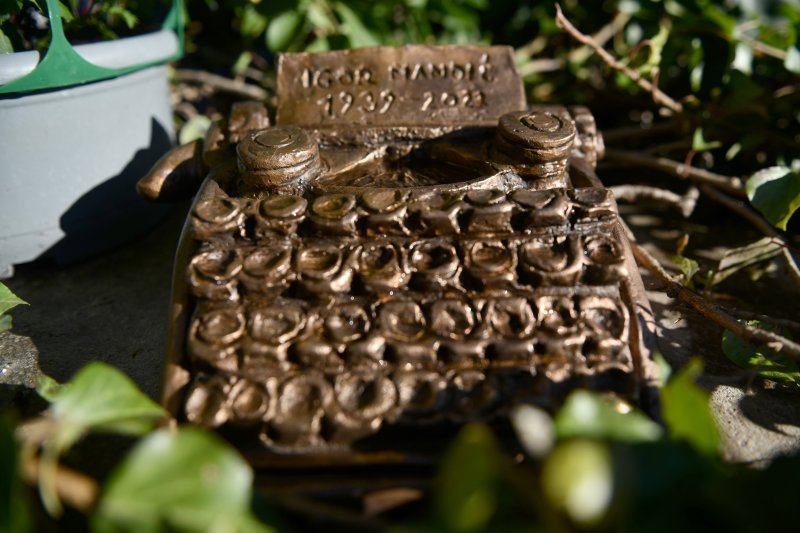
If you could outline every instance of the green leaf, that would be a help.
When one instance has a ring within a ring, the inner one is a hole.
[[[298,11],[289,10],[282,13],[277,16],[269,23],[266,34],[266,43],[270,50],[275,51],[282,51],[288,48],[300,27],[303,21],[303,18]]]
[[[746,182],[746,191],[752,205],[765,216],[772,225],[786,231],[786,225],[793,214],[800,206],[800,174],[786,167],[776,166],[761,170],[753,174]]]
[[[243,12],[240,24],[240,32],[245,39],[255,39],[262,35],[266,29],[268,24],[268,19],[252,5],[248,5]]]
[[[742,247],[727,250],[724,254],[714,275],[713,283],[717,284],[737,272],[743,269],[752,267],[758,264],[770,260],[780,254],[782,249],[780,242],[770,237],[765,237],[755,242]]]
[[[85,366],[67,383],[58,390],[51,393],[52,403],[48,412],[59,424],[63,431],[76,436],[86,431],[95,429],[134,435],[141,435],[152,429],[158,419],[166,418],[167,414],[161,407],[140,391],[130,378],[117,369],[100,362],[94,362]]]
[[[27,305],[27,303],[14,294],[7,286],[0,282],[0,315],[19,305]]]
[[[0,54],[10,53],[14,52],[13,44],[6,34],[0,28]]]
[[[704,136],[703,129],[701,128],[696,128],[693,135],[692,150],[696,152],[708,151],[722,146],[722,143],[718,141],[707,141]]]
[[[600,521],[609,508],[613,495],[613,474],[610,451],[606,445],[600,442],[580,439],[565,442],[559,445],[547,459],[542,470],[542,485],[545,496],[555,507],[563,510],[574,521],[582,525],[593,525]]]
[[[658,379],[659,385],[663,387],[669,380],[672,374],[672,369],[670,365],[666,360],[663,355],[659,352],[655,352],[653,356],[654,361],[656,365],[658,372]]]
[[[689,442],[692,446],[702,453],[715,456],[719,450],[719,434],[709,406],[708,393],[696,384],[696,379],[702,371],[702,361],[697,358],[693,358],[672,378],[662,390],[661,398],[662,402],[662,414],[668,430],[669,437],[674,440]]]
[[[342,23],[340,29],[342,33],[348,37],[351,47],[355,48],[373,46],[378,46],[380,43],[379,39],[365,26],[357,14],[349,7],[345,3],[337,2],[333,6],[337,14],[341,17]]]
[[[127,9],[121,6],[117,5],[111,5],[108,9],[108,14],[112,16],[118,16],[122,18],[128,29],[133,29],[139,22],[138,17],[133,13]]]
[[[697,261],[680,255],[675,255],[672,260],[681,271],[684,277],[684,284],[693,289],[693,279],[699,270],[699,265]]]
[[[39,374],[38,381],[36,387],[36,392],[44,399],[52,403],[56,398],[63,386],[51,377],[45,374]]]
[[[632,442],[653,441],[661,437],[662,432],[661,426],[627,404],[618,403],[607,397],[584,390],[577,390],[569,395],[563,406],[555,416],[556,433],[560,439],[580,437]]]
[[[441,462],[435,497],[435,504],[440,518],[450,531],[476,531],[485,529],[496,510],[497,504],[495,487],[501,458],[495,440],[487,427],[479,424],[470,424],[463,428],[445,454]]]
[[[796,46],[792,46],[787,50],[784,62],[784,67],[791,72],[796,74],[800,74],[800,51]]]
[[[182,427],[176,431],[164,429],[154,432],[138,444],[111,474],[105,486],[92,521],[95,530],[100,532],[213,531],[270,531],[267,527],[254,520],[249,509],[253,474],[246,462],[226,443],[217,437],[198,428]]]
[[[75,19],[70,8],[62,2],[59,2],[59,8],[60,14],[64,22],[70,22]]]
[[[754,347],[727,329],[723,334],[722,341],[722,349],[724,354],[737,365],[744,368],[759,368],[759,375],[776,380],[790,382],[800,386],[800,369],[794,360],[766,346]],[[748,325],[770,330],[774,329],[768,325],[755,320],[746,322]],[[786,336],[784,332],[778,332]]]
[[[12,327],[12,317],[9,315],[0,315],[0,333],[10,330]]]
[[[212,122],[206,115],[197,114],[189,119],[181,128],[179,135],[179,140],[180,144],[186,144],[203,138],[210,127]]]
[[[308,18],[314,28],[320,31],[322,35],[327,35],[336,32],[336,20],[332,16],[329,10],[324,8],[318,3],[313,2],[308,5]]]

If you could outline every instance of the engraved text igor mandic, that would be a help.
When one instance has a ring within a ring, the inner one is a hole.
[[[430,112],[438,108],[482,108],[487,105],[485,92],[474,87],[479,84],[487,84],[495,81],[489,54],[483,53],[478,61],[413,62],[393,63],[384,66],[385,70],[381,71],[367,65],[328,67],[308,67],[303,70],[300,78],[303,89],[326,91],[324,95],[315,101],[329,118],[345,117],[349,112],[358,111],[362,114],[387,114],[398,101],[398,94],[420,94],[417,112]],[[426,82],[422,88],[442,87],[445,89],[416,91],[406,85]],[[455,88],[455,86],[467,84],[468,88]]]

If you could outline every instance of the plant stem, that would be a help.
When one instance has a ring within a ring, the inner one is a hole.
[[[800,361],[800,345],[777,334],[740,322],[725,309],[690,290],[672,278],[649,252],[636,242],[630,229],[625,226],[637,264],[649,271],[665,286],[667,294],[680,300],[695,309],[698,313],[738,336],[747,342],[754,345],[767,345],[774,350],[790,357],[796,361]]]
[[[607,149],[604,156],[608,160],[657,169],[682,179],[688,179],[703,184],[711,185],[741,198],[746,197],[741,178],[721,175],[702,169],[686,165],[664,157],[649,156],[641,153],[621,150]]]
[[[651,82],[643,77],[636,71],[620,62],[589,36],[582,33],[565,17],[559,4],[556,4],[556,19],[557,25],[565,30],[576,40],[592,49],[608,66],[615,70],[623,73],[641,88],[651,94],[654,101],[677,114],[683,113],[683,108],[681,104],[667,95]]]

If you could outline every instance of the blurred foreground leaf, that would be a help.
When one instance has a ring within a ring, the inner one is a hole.
[[[485,529],[497,508],[496,488],[501,457],[492,433],[487,427],[477,424],[471,424],[464,427],[446,453],[441,463],[435,502],[438,515],[447,528],[454,531],[475,531]]]
[[[18,472],[18,452],[17,445],[14,439],[12,425],[5,416],[0,416],[0,531],[12,533],[22,533],[30,530],[30,514],[22,491],[23,487]]]
[[[266,42],[270,50],[275,51],[283,51],[287,49],[292,42],[303,22],[303,18],[298,11],[291,10],[287,10],[277,16],[269,22],[266,33]]]
[[[613,476],[610,452],[606,444],[591,440],[572,440],[560,444],[547,459],[542,472],[542,482],[545,495],[555,507],[564,511],[571,519],[580,524],[590,525],[602,519],[611,503],[613,492]]]
[[[215,436],[193,427],[183,427],[174,432],[164,429],[153,433],[138,444],[111,475],[104,489],[93,519],[94,529],[101,532],[151,532],[162,531],[263,532],[271,530],[255,520],[250,511],[252,472],[243,459],[225,443]]]
[[[719,452],[719,435],[709,405],[709,394],[695,383],[702,370],[702,361],[697,358],[693,358],[663,387],[661,396],[663,417],[668,429],[669,436],[674,440],[680,440],[687,441],[699,451],[713,456]]]
[[[72,379],[57,390],[43,393],[52,403],[47,413],[58,422],[61,429],[77,436],[88,430],[102,430],[131,435],[141,435],[151,430],[157,421],[168,416],[164,410],[140,390],[129,377],[117,369],[101,362],[93,362],[82,368]]]
[[[556,432],[559,438],[579,437],[634,442],[657,440],[662,434],[661,427],[639,411],[632,408],[628,405],[586,390],[577,390],[570,394],[566,401],[555,417]]]

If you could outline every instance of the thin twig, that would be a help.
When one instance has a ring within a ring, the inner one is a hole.
[[[777,334],[752,326],[742,323],[720,306],[711,302],[687,288],[669,275],[655,258],[640,245],[636,242],[630,229],[625,226],[637,264],[650,272],[665,286],[667,294],[680,300],[695,309],[698,313],[733,333],[747,342],[756,346],[767,345],[775,351],[788,356],[795,360],[800,362],[800,345]]]
[[[234,94],[246,98],[259,101],[264,101],[267,97],[267,92],[260,87],[240,81],[221,76],[205,71],[200,70],[176,69],[173,74],[173,80],[177,82],[191,83],[208,85],[219,91]]]
[[[699,194],[698,189],[693,186],[689,188],[684,196],[678,194],[666,189],[642,185],[622,185],[609,187],[617,200],[629,203],[635,203],[641,200],[648,200],[665,203],[675,208],[686,218],[690,217],[694,210]]]
[[[564,65],[564,61],[561,59],[535,59],[518,67],[518,73],[522,78],[537,73],[553,72],[562,69]]]
[[[590,37],[593,43],[601,47],[623,29],[631,17],[628,13],[618,12],[614,18],[597,32]],[[567,61],[571,63],[580,63],[586,60],[592,52],[592,48],[586,45],[570,51],[567,57]]]
[[[603,131],[603,138],[606,144],[617,143],[615,142],[626,141],[632,138],[639,140],[648,137],[661,135],[670,133],[674,133],[678,131],[678,124],[673,120],[646,125],[641,125],[617,128]]]
[[[664,93],[648,80],[642,77],[638,72],[623,64],[598,44],[590,37],[580,32],[564,15],[559,4],[555,4],[557,25],[569,33],[573,38],[592,49],[608,66],[615,70],[623,73],[627,76],[645,91],[651,93],[655,102],[669,109],[677,114],[682,113],[683,109],[681,104]]]
[[[792,253],[792,248],[787,242],[783,234],[776,229],[755,211],[742,201],[728,196],[712,187],[701,185],[702,192],[712,200],[726,207],[746,220],[758,229],[761,233],[778,241],[781,247],[781,252],[790,277],[796,285],[800,286],[800,269]]]
[[[703,184],[711,185],[739,197],[746,197],[741,178],[731,177],[718,174],[702,169],[686,165],[667,158],[651,156],[636,152],[620,150],[606,149],[605,160],[613,160],[634,165],[657,169],[683,179],[688,179]]]

